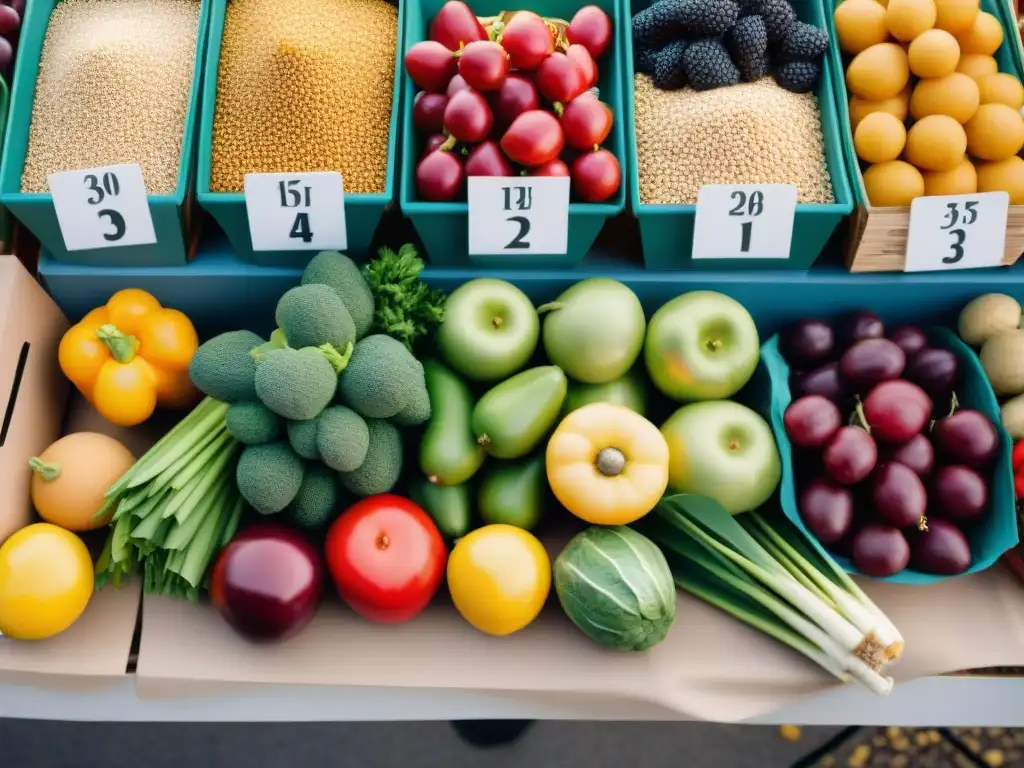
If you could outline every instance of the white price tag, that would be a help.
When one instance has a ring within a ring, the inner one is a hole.
[[[567,253],[570,180],[565,177],[468,177],[468,250],[470,255],[531,254],[563,254]]]
[[[112,247],[145,245],[156,243],[156,236],[149,208],[141,167],[137,164],[119,165],[54,173],[46,177],[66,249],[72,251]]]
[[[244,179],[244,192],[253,251],[347,250],[347,231],[344,204],[343,178],[338,172],[311,172],[307,173],[285,173],[247,174]]]
[[[778,184],[752,184],[748,185],[703,185],[698,194],[692,253],[692,259],[761,258],[770,259],[789,259],[798,189],[794,185]]]
[[[999,266],[1003,263],[1009,199],[1009,193],[1003,191],[962,195],[919,197],[912,200],[904,271],[909,272],[979,268]]]

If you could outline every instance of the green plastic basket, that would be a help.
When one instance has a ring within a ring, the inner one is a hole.
[[[629,165],[628,171],[631,206],[638,222],[645,265],[653,270],[698,269],[807,269],[818,258],[837,226],[854,207],[839,128],[832,70],[836,65],[827,54],[823,61],[823,71],[816,90],[824,138],[827,165],[832,183],[835,202],[830,204],[799,204],[796,210],[790,252],[788,259],[740,258],[718,259],[692,259],[696,204],[642,204],[640,196],[635,124],[633,49],[631,27],[625,22],[618,30],[626,56],[623,84]],[[795,0],[792,4],[800,19],[820,28],[825,26],[822,0]],[[625,20],[652,4],[647,0],[622,0]]]
[[[109,266],[171,266],[184,264],[188,260],[189,244],[188,225],[199,96],[210,9],[210,0],[202,0],[189,105],[184,128],[177,186],[173,194],[147,196],[156,238],[154,244],[72,251],[66,249],[50,194],[26,194],[21,192],[21,180],[28,141],[41,51],[51,13],[59,0],[33,0],[27,5],[20,36],[14,74],[12,95],[0,166],[0,201],[40,242],[56,259],[88,265]]]
[[[621,88],[625,64],[621,35],[614,34],[612,44],[598,63],[600,74],[598,85],[601,99],[609,105],[615,117],[615,124],[604,146],[616,156],[622,170],[623,183],[615,196],[603,204],[570,203],[568,222],[568,245],[566,254],[495,255],[473,256],[468,255],[468,205],[462,202],[438,203],[417,201],[415,171],[420,152],[420,140],[412,123],[412,108],[417,87],[403,72],[403,160],[400,197],[401,210],[411,221],[422,242],[429,262],[434,265],[456,267],[472,265],[490,268],[524,268],[539,269],[572,267],[578,264],[590,249],[607,220],[623,210],[625,201],[626,168],[625,135],[623,127],[623,96]],[[429,23],[445,0],[403,0],[405,7],[405,50],[427,38]],[[569,20],[578,9],[588,3],[583,0],[542,0],[531,5],[529,9],[543,16]],[[500,0],[474,0],[469,3],[478,16],[490,16],[511,8]],[[615,27],[628,23],[621,18],[618,0],[592,0],[611,17]]]
[[[970,544],[972,563],[966,573],[979,572],[993,565],[1001,555],[1018,543],[1018,534],[1012,462],[1012,442],[1005,430],[999,428],[1000,443],[999,452],[991,470],[989,512],[985,520],[964,530]],[[768,372],[771,383],[770,421],[782,461],[782,480],[780,486],[780,504],[787,518],[801,529],[811,540],[815,539],[804,525],[798,509],[795,481],[793,450],[784,426],[783,416],[792,399],[789,382],[790,368],[778,350],[778,336],[774,336],[762,345],[761,359]],[[1000,410],[997,400],[975,353],[947,328],[934,328],[929,332],[930,344],[953,351],[960,361],[963,383],[957,392],[961,407],[979,410],[996,424],[1000,424]],[[908,568],[894,575],[880,580],[899,584],[921,585],[941,581],[948,577],[919,572]],[[834,554],[833,558],[849,573],[859,573],[848,558]]]
[[[217,77],[227,0],[212,0],[209,40],[206,54],[199,136],[197,198],[200,204],[221,226],[233,248],[242,259],[265,266],[303,266],[315,256],[316,251],[253,251],[244,193],[218,193],[210,191],[212,137],[217,91]],[[393,200],[401,94],[400,81],[402,40],[406,3],[399,3],[398,34],[396,48],[396,68],[389,131],[385,191],[378,194],[345,194],[345,213],[348,245],[347,252],[359,260],[366,257],[378,225],[385,211]]]

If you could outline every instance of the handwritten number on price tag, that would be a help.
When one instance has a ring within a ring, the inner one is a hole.
[[[1006,191],[965,195],[937,196],[916,198],[911,205],[905,266],[905,271],[923,271],[991,267],[1002,264],[1009,197]]]
[[[533,187],[508,186],[503,188],[504,196],[504,211],[529,211],[532,205],[533,195]],[[518,232],[505,248],[511,249],[529,249],[530,245],[525,239],[530,230],[530,220],[522,215],[509,216],[508,221],[517,224],[519,228]]]
[[[961,261],[964,255],[964,250],[963,246],[967,235],[965,228],[973,224],[977,219],[977,201],[968,201],[963,204],[964,214],[962,218],[957,202],[948,202],[945,223],[939,229],[948,230],[954,241],[950,246],[954,255],[941,257],[944,264],[955,264]],[[959,228],[953,229],[959,224]]]
[[[247,174],[244,181],[245,197],[253,251],[343,250],[347,248],[347,229],[345,215],[343,181],[340,173],[326,172],[305,173]]]
[[[569,179],[553,177],[469,177],[468,182],[468,250],[471,255],[532,254],[556,255],[566,253],[568,236]]]
[[[101,204],[107,196],[116,197],[120,192],[120,185],[117,175],[112,172],[106,172],[100,177],[94,174],[86,174],[84,181],[90,193],[87,203],[94,206]],[[124,218],[119,212],[110,208],[104,208],[97,211],[97,215],[101,218],[106,218],[114,228],[114,232],[103,232],[102,237],[109,242],[116,242],[124,237],[126,230],[126,226]]]
[[[762,192],[756,190],[748,194],[740,189],[732,192],[730,196],[736,203],[735,207],[730,210],[729,216],[742,216],[746,215],[755,218],[761,215],[764,209],[764,196]],[[740,252],[749,253],[753,225],[753,221],[746,221],[741,223],[741,239]]]
[[[692,259],[709,259],[752,258],[785,259],[789,257],[792,240],[797,194],[796,186],[780,184],[756,184],[752,185],[703,185],[698,192],[692,252]]]
[[[311,187],[307,185],[298,188],[301,183],[301,179],[292,179],[287,181],[283,180],[278,182],[281,206],[285,208],[293,208],[301,206],[308,208],[311,206]],[[308,211],[297,212],[288,237],[300,239],[305,243],[310,243],[314,237],[310,227]]]

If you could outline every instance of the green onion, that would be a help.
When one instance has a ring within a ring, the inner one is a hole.
[[[651,514],[633,525],[662,548],[669,562],[677,586],[798,651],[844,682],[855,679],[879,695],[890,693],[893,679],[884,676],[885,665],[901,657],[905,641],[892,623],[815,540],[806,537],[784,518],[775,528],[757,512],[733,517],[712,498],[683,494],[664,498]]]
[[[96,568],[96,589],[111,583],[116,587],[123,578],[142,572],[145,593],[169,595],[191,600],[197,600],[211,561],[236,531],[244,506],[233,477],[241,445],[227,433],[225,418],[228,405],[207,397],[146,453],[106,492],[104,505],[98,516],[112,509],[111,531]]]

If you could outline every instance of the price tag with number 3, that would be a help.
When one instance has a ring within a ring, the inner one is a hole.
[[[692,259],[726,259],[731,258],[754,259],[789,259],[797,198],[796,186],[783,184],[754,184],[749,185],[705,185],[700,188],[697,201],[692,254]]]
[[[905,266],[906,272],[980,268],[1000,266],[1003,262],[1009,198],[1006,191],[960,195],[919,197],[913,200],[911,206]]]

